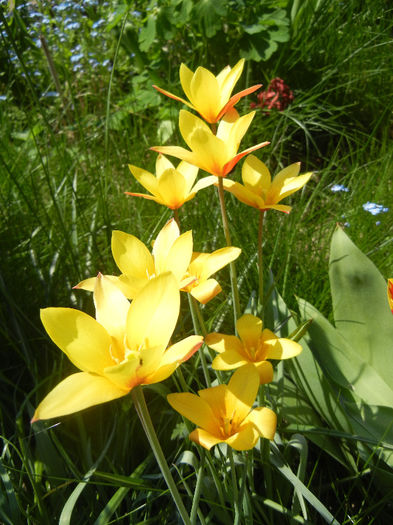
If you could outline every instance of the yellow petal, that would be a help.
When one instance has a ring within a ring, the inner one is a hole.
[[[144,379],[144,384],[150,384],[162,381],[168,378],[175,370],[179,365],[181,363],[187,360],[199,349],[203,342],[203,338],[200,336],[191,336],[173,345],[167,349],[163,355],[159,369],[155,372]]]
[[[186,272],[191,260],[193,247],[192,230],[186,232],[178,237],[173,244],[170,249],[163,266],[163,271],[169,271],[173,273],[179,283]]]
[[[151,86],[161,93],[175,100],[179,101],[188,106],[194,109],[192,105],[188,101],[161,88],[156,85]]]
[[[309,173],[302,175],[296,177],[291,179],[287,179],[285,183],[280,192],[279,196],[281,200],[297,191],[303,187],[309,180],[313,173],[309,171]]]
[[[132,165],[128,165],[131,172],[141,185],[152,194],[157,197],[158,191],[158,185],[156,177],[149,172],[143,169]]]
[[[267,359],[286,359],[294,357],[300,354],[302,350],[302,348],[300,344],[292,340],[283,338],[278,338],[280,339],[275,340],[273,344],[268,346],[268,352],[266,356]]]
[[[249,450],[253,448],[256,444],[259,438],[259,434],[257,430],[253,425],[249,424],[250,425],[244,425],[239,432],[228,438],[225,441],[227,444],[236,450]]]
[[[265,201],[258,195],[252,191],[248,188],[235,181],[227,179],[223,179],[223,185],[225,190],[231,193],[240,201],[247,205],[254,207],[258,209],[263,209],[265,205]]]
[[[190,292],[193,297],[198,301],[203,304],[205,304],[215,297],[219,293],[220,293],[222,289],[218,282],[214,279],[207,279],[207,280],[192,288]]]
[[[134,236],[120,231],[112,231],[112,253],[116,263],[123,274],[141,279],[148,279],[154,272],[154,266],[153,259],[149,251],[143,243]]]
[[[32,422],[42,419],[46,419],[58,417],[80,411],[89,407],[109,401],[126,395],[127,391],[117,387],[105,378],[101,376],[83,372],[71,375],[58,384],[44,399],[37,408],[33,417]]]
[[[209,186],[214,185],[217,181],[218,180],[216,176],[209,176],[203,178],[198,181],[192,189],[192,190],[194,194],[203,189]]]
[[[146,348],[142,348],[139,353],[140,357],[141,366],[138,370],[138,376],[143,379],[142,383],[147,383],[146,378],[152,374],[153,374],[160,368],[163,356],[165,351],[165,347],[161,345],[156,347],[151,347],[150,345]]]
[[[214,350],[220,353],[225,352],[235,352],[241,355],[243,347],[241,342],[238,337],[233,335],[229,335],[218,333],[209,333],[205,338],[205,344]]]
[[[114,283],[120,290],[128,299],[133,299],[141,290],[145,286],[149,280],[147,275],[143,278],[139,278],[122,274],[117,279]]]
[[[166,205],[162,198],[158,196],[153,196],[148,194],[144,194],[131,192],[123,192],[127,195],[145,198],[145,199],[154,201],[162,205]]]
[[[174,166],[171,161],[165,157],[166,156],[159,154],[156,160],[156,173],[158,180],[164,172],[169,169],[174,169]]]
[[[271,175],[266,165],[256,157],[253,155],[249,155],[245,160],[242,167],[242,179],[245,186],[263,198],[265,197],[271,183]]]
[[[235,408],[235,414],[233,420],[235,425],[240,424],[249,413],[254,402],[259,388],[259,376],[255,367],[251,364],[248,364],[236,370],[232,376],[228,384],[228,388],[233,395],[237,400]]]
[[[128,348],[131,350],[136,350],[142,347],[152,347],[161,346],[165,349],[174,330],[179,313],[180,305],[180,293],[178,289],[178,284],[172,273],[165,273],[149,281],[133,301],[129,309],[126,326]]]
[[[203,280],[208,278],[212,275],[231,262],[238,258],[241,252],[241,249],[234,247],[226,247],[215,251],[208,255],[203,265],[201,275],[201,279]]]
[[[268,210],[269,209],[274,209],[288,214],[291,211],[292,207],[287,205],[283,205],[277,204],[267,205],[265,204],[262,209]]]
[[[171,218],[161,230],[158,235],[154,243],[152,252],[154,260],[156,275],[168,271],[166,262],[171,248],[176,240],[179,236],[179,229],[175,220]]]
[[[187,196],[187,183],[183,175],[173,168],[171,169],[167,169],[160,177],[158,185],[159,193],[162,198],[162,201],[171,209],[177,209],[183,205]]]
[[[161,153],[173,156],[183,160],[200,167],[198,156],[194,153],[182,147],[176,146],[156,146],[149,148],[152,150]]]
[[[96,311],[96,319],[106,330],[111,336],[117,338],[121,344],[124,338],[126,320],[130,304],[124,295],[111,281],[101,274],[97,276],[94,292],[94,300]]]
[[[259,339],[262,333],[262,320],[255,316],[250,314],[246,314],[239,318],[236,324],[237,331],[240,337],[240,338],[247,347],[252,347],[256,350],[258,346]]]
[[[46,308],[41,311],[41,320],[48,334],[55,344],[66,354],[73,364],[83,371],[87,371],[99,373],[106,367],[114,363],[111,357],[110,352],[111,338],[103,326],[102,326],[94,319],[83,312],[69,308]]]
[[[115,384],[118,388],[122,388],[123,390],[130,391],[132,388],[141,383],[141,381],[137,373],[141,366],[141,362],[136,352],[132,357],[114,366],[109,367],[104,370],[104,375],[111,383]]]
[[[254,365],[255,366],[258,373],[259,374],[260,384],[267,384],[273,381],[273,368],[272,364],[268,361],[261,361],[259,362],[255,362]]]
[[[217,76],[217,80],[220,87],[220,105],[221,107],[225,105],[229,99],[233,90],[235,85],[240,77],[243,69],[245,60],[241,58],[234,67],[228,71],[224,70]]]
[[[207,122],[211,123],[216,122],[216,118],[221,108],[220,105],[220,97],[218,83],[215,76],[208,70],[202,67],[198,67],[193,76],[190,86],[191,96],[190,100],[194,106]]]
[[[260,436],[273,441],[277,424],[277,416],[273,411],[266,407],[257,407],[248,415],[245,421],[245,424],[252,423],[256,428]]]
[[[186,193],[188,194],[191,190],[196,178],[198,174],[199,168],[196,166],[188,163],[184,161],[181,161],[177,167],[177,171],[182,174],[186,182]]]
[[[73,289],[82,289],[88,291],[94,291],[95,281],[96,283],[96,277],[93,277],[86,279],[78,283],[77,285],[73,286]]]
[[[198,428],[191,432],[188,438],[192,441],[200,445],[209,451],[214,445],[224,441],[219,438],[200,428]]]
[[[180,67],[179,73],[181,85],[183,90],[187,97],[190,101],[192,100],[191,87],[191,83],[194,75],[192,71],[183,63],[182,63]]]
[[[208,403],[197,395],[189,393],[176,393],[167,395],[167,399],[169,403],[175,410],[198,426],[202,427],[206,431],[215,434],[217,431],[214,415],[211,408]]]
[[[213,360],[212,364],[212,368],[216,370],[230,370],[241,367],[249,362],[243,355],[233,350],[229,350],[217,356]]]

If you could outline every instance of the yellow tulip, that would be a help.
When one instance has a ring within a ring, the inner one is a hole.
[[[389,306],[393,314],[393,279],[388,279],[388,286],[387,290]]]
[[[184,92],[188,98],[189,102],[169,92],[162,89],[155,85],[153,87],[170,98],[177,100],[183,103],[196,111],[209,123],[216,123],[243,97],[255,91],[261,87],[261,84],[255,85],[240,92],[231,97],[232,91],[242,72],[244,65],[244,59],[241,59],[232,69],[228,65],[216,76],[208,70],[202,67],[198,67],[194,74],[184,63],[180,67],[180,81]]]
[[[53,341],[81,372],[70,375],[56,386],[39,405],[31,422],[70,414],[101,403],[127,395],[136,386],[159,382],[170,376],[180,363],[188,359],[202,345],[202,336],[191,336],[167,348],[178,318],[180,306],[180,295],[175,277],[169,272],[151,280],[137,296],[131,304],[116,286],[100,274],[95,282],[94,299],[96,310],[96,319],[80,311],[70,308],[48,308],[41,310],[41,319],[46,330]]]
[[[261,210],[275,209],[287,213],[291,210],[291,206],[278,204],[281,200],[302,188],[308,181],[312,174],[311,172],[299,176],[300,167],[300,163],[294,163],[280,171],[272,181],[270,173],[266,165],[253,155],[249,155],[245,160],[242,167],[242,178],[244,185],[231,180],[223,180],[224,189],[232,193],[237,199],[246,204]],[[209,180],[204,183],[208,186]]]
[[[185,203],[193,198],[198,191],[212,184],[214,181],[208,181],[207,178],[200,180],[194,185],[198,172],[198,168],[186,162],[181,162],[176,169],[172,163],[163,155],[159,155],[156,162],[156,176],[145,170],[136,166],[129,165],[130,170],[134,176],[152,195],[148,195],[139,193],[125,192],[128,195],[137,196],[152,200],[173,210],[177,209]]]
[[[131,299],[153,278],[165,272],[172,272],[177,280],[179,289],[189,284],[192,279],[184,277],[191,260],[193,247],[192,230],[180,235],[179,229],[174,219],[171,219],[162,229],[154,242],[152,254],[145,244],[134,236],[120,231],[113,231],[112,236],[112,252],[115,262],[122,273],[119,277],[115,276],[107,276],[123,293],[127,298]],[[94,291],[96,277],[81,282],[74,288]]]
[[[289,339],[279,338],[271,331],[263,328],[261,319],[251,314],[246,314],[237,320],[236,326],[239,337],[232,335],[227,335],[219,333],[212,333],[207,335],[205,342],[208,346],[220,354],[212,361],[212,368],[218,370],[230,370],[241,367],[247,364],[254,365],[259,374],[260,384],[265,384],[273,381],[273,368],[268,359],[280,360],[294,357],[302,351],[301,345],[296,342]]]
[[[210,253],[202,253],[194,252],[186,276],[190,278],[191,283],[181,289],[188,292],[196,299],[203,304],[205,304],[215,297],[222,289],[218,282],[209,277],[225,266],[236,259],[241,254],[241,249],[234,247],[226,247]]]
[[[273,411],[265,407],[259,407],[252,409],[259,387],[259,380],[257,372],[251,364],[241,368],[234,373],[230,380],[228,385],[222,385],[200,390],[197,395],[190,393],[182,393],[170,394],[166,397],[171,406],[182,415],[198,426],[188,437],[208,450],[218,443],[225,443],[237,450],[248,450],[254,447],[260,437],[272,440],[276,431],[277,418]]]
[[[230,173],[236,164],[242,157],[255,150],[266,146],[270,142],[264,142],[237,153],[242,139],[251,123],[255,113],[255,111],[240,117],[233,107],[219,123],[216,136],[204,121],[187,111],[181,109],[179,119],[179,125],[182,136],[191,151],[178,146],[158,146],[150,148],[160,153],[171,155],[196,166],[216,176],[224,177]]]

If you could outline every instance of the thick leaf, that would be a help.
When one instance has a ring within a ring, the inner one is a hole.
[[[391,406],[393,402],[393,390],[383,379],[374,368],[367,363],[357,352],[357,348],[351,345],[329,322],[322,314],[306,301],[299,298],[298,302],[302,316],[306,319],[312,318],[313,322],[310,326],[306,340],[324,372],[338,385],[353,392],[368,404],[387,406]]]
[[[355,246],[342,229],[338,227],[332,238],[330,258],[330,279],[335,325],[339,333],[347,339],[354,351],[365,362],[377,372],[390,388],[393,391],[393,361],[391,357],[393,349],[393,320],[386,297],[386,281],[372,262]],[[383,404],[393,405],[393,392],[392,397]],[[381,404],[372,401],[368,401],[373,404]]]

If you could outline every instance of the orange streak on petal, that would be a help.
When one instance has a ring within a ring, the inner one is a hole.
[[[261,87],[262,87],[262,84],[259,84],[252,86],[232,96],[226,104],[221,110],[217,117],[217,121],[221,119],[225,114],[227,112],[233,107],[234,107],[239,100],[245,96],[254,92]]]
[[[229,174],[240,159],[251,152],[266,146],[270,144],[271,143],[267,141],[251,147],[239,153],[234,157],[227,163],[224,166],[222,171],[223,175],[219,175],[224,177]]]

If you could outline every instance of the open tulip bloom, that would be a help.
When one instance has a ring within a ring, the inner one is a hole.
[[[151,193],[151,195],[129,192],[124,192],[128,195],[136,196],[155,201],[159,204],[164,205],[173,210],[180,208],[186,202],[192,199],[198,191],[214,183],[206,178],[200,180],[194,185],[198,172],[198,167],[183,161],[175,168],[173,164],[163,155],[158,155],[156,163],[156,176],[145,170],[136,166],[129,165],[130,170],[134,176],[142,186]]]
[[[118,231],[112,232],[112,252],[115,262],[122,273],[119,277],[115,276],[105,276],[119,287],[127,298],[132,299],[152,278],[169,271],[173,273],[178,283],[179,289],[189,284],[193,278],[184,277],[191,260],[193,247],[192,230],[181,235],[175,220],[171,219],[162,229],[154,242],[151,254],[145,244],[133,235]],[[96,278],[94,277],[80,282],[75,288],[93,291]]]
[[[264,142],[237,153],[242,139],[249,127],[256,112],[249,113],[241,117],[233,107],[219,123],[216,136],[204,121],[187,111],[181,109],[179,119],[179,127],[183,138],[191,151],[179,146],[157,146],[150,148],[158,152],[176,157],[196,166],[203,170],[216,176],[223,177],[229,174],[237,163],[242,157],[255,150],[266,146],[270,142]]]
[[[229,335],[218,333],[212,333],[207,335],[205,342],[208,346],[220,354],[212,361],[212,368],[218,370],[230,370],[241,367],[248,364],[254,365],[259,374],[260,384],[265,384],[273,381],[273,368],[268,359],[278,360],[292,358],[299,354],[302,350],[301,345],[296,342],[289,339],[279,338],[271,331],[267,329],[263,329],[262,320],[255,316],[250,314],[246,314],[237,320],[236,326],[239,337],[233,335]]]
[[[223,182],[224,189],[232,193],[240,201],[248,205],[261,210],[275,209],[287,213],[291,211],[291,206],[279,204],[280,201],[303,187],[308,181],[312,174],[311,172],[299,176],[300,167],[300,163],[294,163],[280,171],[272,181],[268,167],[254,155],[249,155],[245,160],[242,167],[242,175],[243,185],[232,180],[225,179]]]
[[[228,385],[220,385],[198,391],[198,395],[190,393],[176,393],[167,395],[168,402],[175,410],[198,426],[188,437],[208,450],[218,443],[225,443],[237,450],[249,450],[255,446],[260,437],[273,440],[277,422],[276,414],[268,408],[264,407],[251,408],[256,398],[259,386],[259,378],[256,370],[251,364],[236,371],[231,378]]]
[[[45,397],[36,410],[32,421],[62,416],[82,410],[89,407],[127,395],[135,386],[160,382],[170,376],[180,363],[188,359],[202,345],[202,336],[191,336],[167,348],[179,315],[180,300],[177,282],[172,273],[166,273],[150,281],[131,304],[116,286],[100,274],[95,283],[94,298],[96,310],[96,320],[80,310],[69,308],[48,308],[41,310],[41,319],[46,330],[53,341],[81,371],[69,376],[61,382]]]
[[[231,94],[242,72],[244,65],[244,59],[241,59],[232,69],[228,65],[216,76],[208,70],[202,67],[198,67],[194,73],[183,63],[180,67],[180,80],[183,90],[189,101],[175,95],[156,86],[152,86],[167,96],[183,103],[196,111],[210,124],[218,122],[241,98],[255,91],[261,87],[261,84],[255,85],[240,92],[231,97]]]

